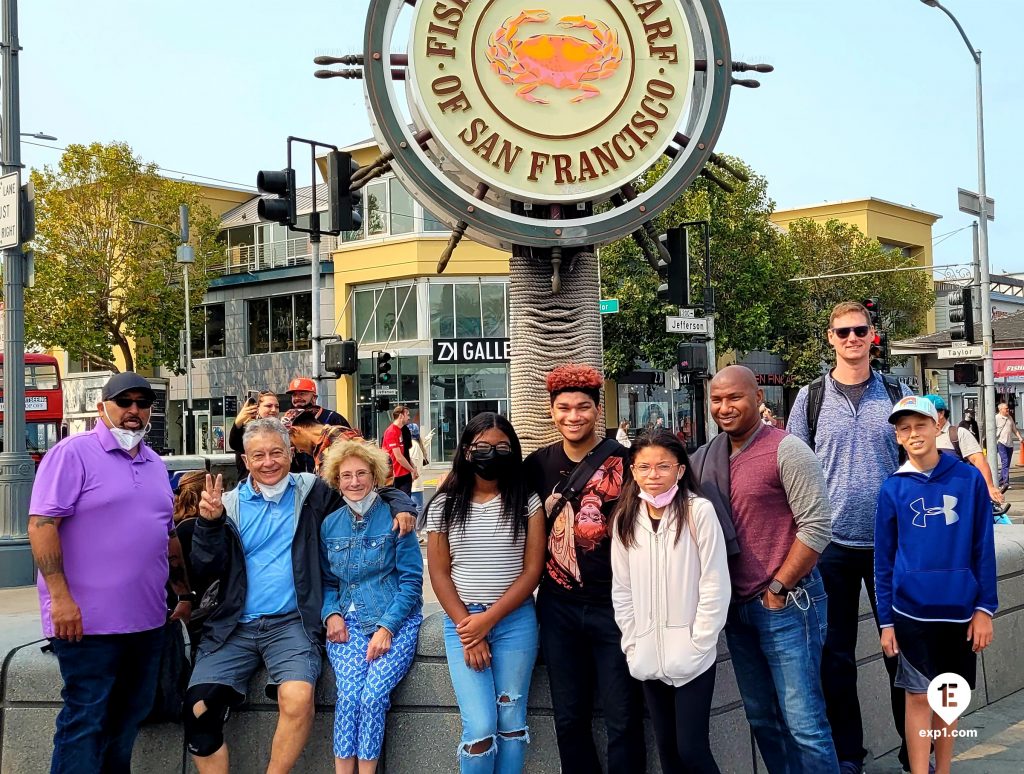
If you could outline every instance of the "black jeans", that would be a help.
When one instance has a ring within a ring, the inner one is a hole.
[[[141,723],[153,706],[165,628],[134,633],[84,636],[80,642],[51,639],[64,683],[62,694],[64,705],[57,718],[50,774],[128,774],[131,770],[132,749]]]
[[[401,476],[394,477],[393,486],[406,494],[410,494],[413,481],[411,473]]]
[[[690,682],[680,687],[674,687],[658,680],[643,681],[644,695],[657,743],[663,774],[720,774],[711,751],[709,737],[709,722],[716,675],[716,664]]]
[[[548,673],[562,774],[598,774],[602,771],[593,739],[593,713],[595,691],[599,695],[607,733],[607,772],[646,772],[646,752],[643,725],[643,705],[641,684],[630,676],[624,655],[621,650],[621,634],[615,622],[612,607],[577,603],[542,588],[539,595],[537,608],[541,649]]]
[[[828,597],[828,632],[822,656],[822,681],[827,713],[839,761],[863,762],[867,754],[863,744],[863,729],[857,691],[857,670],[856,653],[861,585],[865,584],[877,627],[877,615],[874,579],[874,550],[858,549],[831,543],[822,554],[818,563]],[[900,760],[906,767],[905,722],[905,698],[903,690],[893,688],[898,658],[883,658],[889,678],[891,704],[894,723],[901,739]]]

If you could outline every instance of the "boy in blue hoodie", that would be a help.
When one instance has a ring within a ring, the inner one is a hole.
[[[962,676],[974,690],[976,673],[976,654],[992,643],[992,617],[997,608],[995,554],[990,502],[987,486],[977,469],[937,450],[938,418],[934,405],[926,398],[912,395],[897,402],[888,418],[909,459],[881,487],[876,514],[875,541],[875,584],[882,649],[887,656],[900,655],[895,686],[906,690],[906,737],[912,773],[928,771],[930,745],[934,741],[935,771],[942,774],[950,770],[955,722],[947,726],[930,708],[927,699],[928,684],[940,674],[951,672]],[[926,731],[936,729],[934,740]]]

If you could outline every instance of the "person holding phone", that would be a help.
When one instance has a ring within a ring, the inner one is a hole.
[[[250,390],[246,401],[236,417],[229,433],[228,440],[229,448],[236,454],[236,465],[239,481],[247,477],[249,472],[243,460],[244,450],[242,441],[245,425],[256,419],[272,418],[278,416],[280,409],[278,397],[274,392],[266,390],[258,391]]]

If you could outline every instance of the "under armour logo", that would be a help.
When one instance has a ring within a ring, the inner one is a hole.
[[[954,508],[958,501],[955,496],[943,495],[943,506],[926,508],[924,504],[924,498],[920,498],[911,503],[910,507],[914,515],[912,522],[914,526],[923,528],[927,526],[927,517],[943,515],[947,526],[954,524],[960,519]]]

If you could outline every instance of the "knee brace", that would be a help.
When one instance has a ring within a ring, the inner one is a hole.
[[[191,754],[200,757],[212,756],[224,744],[224,726],[230,714],[231,707],[238,705],[238,693],[228,686],[216,684],[199,684],[188,689],[185,695],[183,713],[186,745]],[[195,705],[201,701],[205,703],[206,711],[197,717],[194,711]]]

